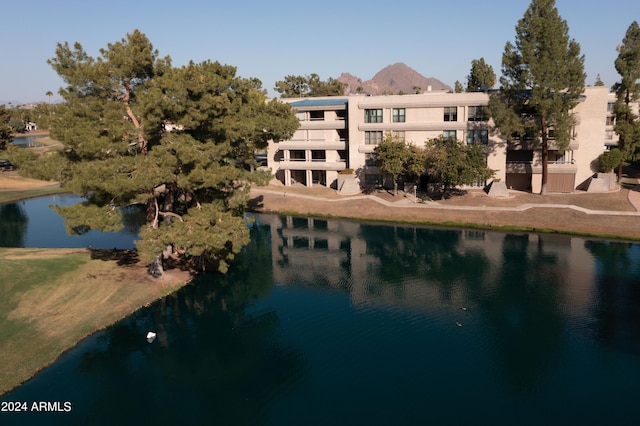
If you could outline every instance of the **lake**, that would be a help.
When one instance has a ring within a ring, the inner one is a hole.
[[[29,148],[42,146],[43,145],[36,140],[44,136],[21,136],[17,137],[12,137],[10,142],[18,147],[23,148]]]
[[[0,413],[1,424],[172,424],[289,425],[489,424],[493,425],[640,424],[640,245],[564,236],[439,229],[257,214],[251,228],[252,239],[225,276],[206,273],[181,290],[85,340],[23,386],[0,398],[0,402],[47,402],[60,413]],[[145,340],[148,330],[158,334],[152,344]]]
[[[122,231],[110,233],[104,233],[97,231],[89,231],[80,235],[71,235],[66,232],[63,219],[49,206],[54,205],[67,206],[83,201],[80,197],[73,195],[55,195],[35,198],[12,203],[0,204],[0,247],[53,248],[57,247],[72,248],[80,248],[90,246],[97,249],[107,249],[111,248],[130,249],[135,247],[134,242],[137,238],[139,228],[144,222],[144,215],[134,208],[124,210],[125,227]]]

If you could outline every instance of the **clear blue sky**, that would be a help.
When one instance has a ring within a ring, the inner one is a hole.
[[[54,53],[57,42],[80,42],[91,56],[99,56],[99,48],[120,40],[135,29],[144,32],[162,56],[169,55],[175,67],[208,59],[237,67],[238,76],[259,78],[272,96],[274,83],[288,75],[305,75],[316,73],[324,80],[348,72],[367,81],[385,66],[401,61],[427,77],[436,77],[452,87],[456,79],[465,84],[472,59],[485,58],[499,77],[504,44],[515,39],[515,26],[529,5],[530,0],[484,0],[375,2],[359,0],[327,0],[318,2],[279,0],[181,0],[111,0],[107,2],[80,0],[33,0],[29,2],[10,1],[3,5],[0,33],[3,44],[0,72],[0,103],[25,103],[47,100],[46,91],[57,93],[63,82],[46,62]],[[640,20],[640,3],[636,0],[619,0],[610,3],[594,0],[556,0],[556,5],[562,18],[568,22],[570,36],[579,42],[586,59],[587,84],[593,84],[598,73],[608,87],[620,78],[612,65],[617,53],[615,49],[633,20]]]

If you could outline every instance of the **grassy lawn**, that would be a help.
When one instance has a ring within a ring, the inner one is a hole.
[[[173,291],[189,281],[189,274],[181,271],[170,271],[165,278],[155,280],[146,273],[146,268],[139,264],[119,265],[117,259],[107,256],[97,259],[96,255],[81,249],[1,249],[0,250],[0,357],[3,361],[0,367],[0,395],[28,379],[41,369],[55,361],[62,352],[74,346],[83,338],[97,330],[105,328],[139,308]]]

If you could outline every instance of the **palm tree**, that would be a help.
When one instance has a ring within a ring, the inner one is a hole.
[[[53,92],[51,91],[47,91],[45,95],[49,98],[49,105],[51,102],[51,97],[53,96]]]

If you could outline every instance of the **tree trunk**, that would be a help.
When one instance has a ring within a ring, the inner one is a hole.
[[[166,187],[164,203],[164,212],[173,212],[177,189],[175,184],[167,184]],[[165,215],[164,220],[165,224],[170,226],[172,221],[171,215]]]
[[[162,277],[163,273],[162,254],[158,254],[155,259],[149,267],[148,271],[150,275],[151,275],[155,278],[159,278]]]
[[[548,145],[547,141],[543,141],[542,150],[542,178],[540,194],[545,196],[546,190],[548,175]]]
[[[548,131],[545,118],[541,116],[540,121],[540,126],[542,134],[542,145],[541,154],[542,166],[541,187],[540,194],[545,196],[546,190],[548,175],[548,156],[549,152],[548,148]]]
[[[617,170],[617,182],[619,183],[621,182],[622,172],[622,162],[618,165]]]

